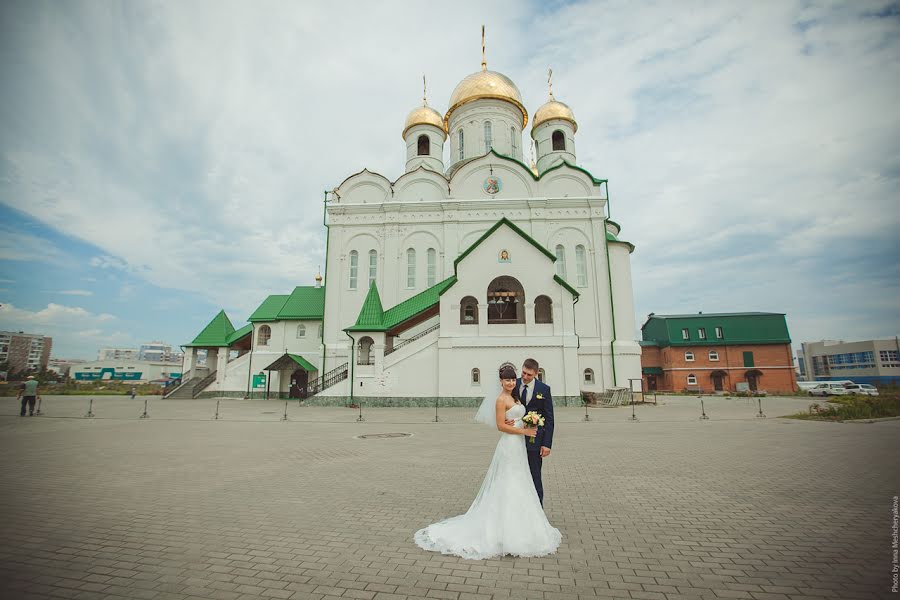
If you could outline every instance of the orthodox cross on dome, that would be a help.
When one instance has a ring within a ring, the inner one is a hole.
[[[482,25],[482,61],[481,65],[483,71],[487,71],[486,70],[485,43],[485,27],[486,26]]]
[[[427,88],[426,77],[423,73],[423,106],[427,106]]]
[[[552,68],[548,68],[548,79],[549,97],[552,101],[554,98],[552,90]]]

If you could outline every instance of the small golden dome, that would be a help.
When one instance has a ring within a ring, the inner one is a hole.
[[[532,127],[532,131],[541,124],[552,119],[561,119],[571,122],[573,126],[573,131],[577,131],[577,124],[575,120],[573,112],[568,105],[556,100],[551,96],[549,101],[542,105],[535,113]]]
[[[464,78],[456,87],[451,95],[449,103],[450,107],[443,119],[444,129],[449,132],[449,120],[453,112],[461,106],[469,102],[480,99],[497,99],[506,101],[515,105],[522,112],[522,127],[524,128],[528,121],[528,114],[522,102],[521,93],[515,84],[507,77],[500,73],[483,69]]]
[[[442,117],[438,112],[429,106],[423,105],[410,112],[406,119],[402,135],[404,139],[408,130],[415,125],[427,124],[432,125],[440,129],[444,129]]]

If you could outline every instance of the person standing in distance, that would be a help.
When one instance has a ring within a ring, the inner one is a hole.
[[[536,378],[539,370],[539,364],[535,359],[529,358],[523,362],[521,378],[517,379],[516,386],[516,398],[525,406],[526,412],[535,412],[544,417],[545,425],[539,428],[534,444],[526,438],[525,443],[527,451],[528,462],[535,488],[542,505],[544,496],[541,476],[542,460],[550,455],[554,430],[554,417],[551,391],[550,387]]]
[[[38,384],[33,375],[29,375],[19,391],[17,395],[17,401],[21,396],[21,405],[20,416],[26,416],[26,404],[28,405],[29,415],[33,417],[37,394]]]

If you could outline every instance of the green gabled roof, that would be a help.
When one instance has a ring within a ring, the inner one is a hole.
[[[285,353],[263,369],[269,371],[275,370],[279,371],[289,369],[296,369],[296,365],[298,365],[306,371],[311,372],[317,371],[317,368],[300,355]]]
[[[317,368],[304,358],[300,355],[292,354],[288,354],[289,357],[306,371],[309,372],[317,371]]]
[[[278,315],[290,295],[269,295],[249,317],[248,321],[252,322],[263,321],[274,321],[278,319]]]
[[[537,181],[548,173],[561,167],[564,165],[582,172],[588,176],[595,185],[608,182],[606,179],[599,179],[595,177],[588,171],[581,167],[564,160],[536,176],[531,168],[521,161],[513,157],[499,153],[493,147],[489,152],[482,156],[474,158],[465,162],[471,162],[489,154],[493,154],[497,157],[518,164],[524,168],[534,181]]]
[[[675,346],[711,346],[757,344],[787,344],[791,342],[784,313],[748,312],[746,313],[706,313],[663,315],[651,314],[641,328],[643,341],[655,341],[660,347]],[[721,329],[722,337],[718,338],[716,334],[716,327]],[[684,339],[682,329],[688,331],[688,339]],[[700,328],[704,330],[705,337],[701,338]]]
[[[502,225],[506,225],[541,252],[553,261],[556,262],[556,256],[542,245],[505,217],[503,217],[489,229],[454,260],[454,274],[456,273],[458,264],[478,246],[492,234]]]
[[[226,338],[226,342],[229,346],[244,337],[251,334],[253,327],[252,323],[246,325],[235,331]]]
[[[563,279],[557,275],[554,275],[553,279],[572,294],[574,297],[578,298],[580,295],[578,291],[569,284]]]
[[[290,295],[270,295],[263,302],[251,315],[248,320],[252,322],[286,320],[319,320],[324,317],[325,287],[297,286]]]
[[[416,295],[400,303],[384,312],[384,323],[385,329],[390,329],[439,303],[441,293],[456,282],[456,277],[452,276],[444,280]]]
[[[185,347],[222,347],[228,345],[227,339],[235,330],[230,320],[227,316],[224,310],[220,311],[195,338],[190,344],[186,344]]]
[[[374,280],[370,283],[370,287],[355,324],[343,331],[383,331],[384,327],[383,323],[384,317],[384,313],[375,282]]]

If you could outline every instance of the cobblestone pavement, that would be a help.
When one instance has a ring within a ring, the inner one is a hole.
[[[472,409],[440,409],[438,424],[431,409],[363,409],[363,423],[353,409],[288,407],[288,421],[282,423],[283,401],[221,401],[219,421],[212,420],[217,402],[149,399],[147,419],[140,419],[144,399],[97,398],[87,420],[88,397],[47,397],[40,417],[18,417],[15,399],[0,399],[0,510],[0,595],[5,598],[261,599],[266,598],[561,598],[814,600],[879,598],[890,593],[892,498],[900,492],[900,420],[865,424],[806,422],[777,418],[809,406],[804,398],[762,399],[763,419],[756,400],[705,398],[708,421],[701,421],[697,398],[661,397],[659,405],[635,407],[639,422],[630,422],[631,407],[588,410],[560,409],[553,453],[544,464],[547,515],[564,536],[559,553],[545,558],[472,561],[418,550],[411,538],[415,529],[467,510],[490,460],[498,434],[468,422]],[[411,437],[358,439],[359,434],[410,433]]]

